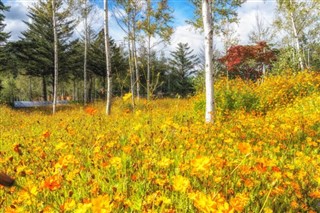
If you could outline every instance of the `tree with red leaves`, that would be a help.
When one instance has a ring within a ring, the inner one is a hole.
[[[228,72],[229,72],[230,76],[236,77],[240,77],[247,80],[256,80],[263,75],[263,66],[270,67],[272,61],[276,59],[275,51],[270,49],[266,42],[259,42],[255,45],[239,45],[233,46],[228,49],[227,54],[223,57],[218,60],[225,64]]]

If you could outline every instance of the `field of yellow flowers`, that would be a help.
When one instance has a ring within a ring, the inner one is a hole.
[[[217,110],[214,124],[204,124],[204,101],[201,95],[186,99],[166,99],[149,101],[141,100],[133,111],[126,100],[119,99],[115,101],[112,115],[108,117],[104,113],[104,103],[97,103],[86,107],[74,105],[59,108],[58,112],[53,116],[50,109],[31,109],[17,110],[4,106],[0,106],[1,129],[0,144],[0,172],[4,172],[15,179],[15,185],[11,187],[0,186],[0,212],[174,212],[320,212],[320,74],[303,72],[296,75],[268,77],[262,82],[250,83],[239,80],[221,80],[216,83],[216,96]]]

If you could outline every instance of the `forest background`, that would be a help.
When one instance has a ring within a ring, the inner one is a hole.
[[[111,53],[111,65],[113,72],[113,96],[122,96],[129,92],[137,97],[166,96],[173,97],[188,96],[204,90],[204,58],[203,31],[197,30],[196,15],[196,4],[191,1],[167,1],[109,1],[109,17]],[[319,54],[319,1],[298,1],[291,4],[283,4],[284,1],[247,1],[242,4],[234,4],[230,1],[226,1],[226,18],[218,17],[215,24],[214,41],[214,72],[216,77],[241,78],[256,81],[264,75],[274,75],[290,70],[297,71],[306,69],[319,70],[320,65]],[[1,45],[0,102],[11,103],[15,100],[52,100],[53,92],[53,35],[50,2],[44,1],[4,1],[5,5],[1,6],[1,28],[2,34]],[[66,99],[85,103],[106,98],[106,75],[103,34],[103,14],[102,1],[87,1],[58,1],[59,60],[60,58],[59,75],[58,99],[62,100]]]

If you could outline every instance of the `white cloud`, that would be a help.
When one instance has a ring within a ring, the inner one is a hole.
[[[26,26],[23,22],[24,19],[24,21],[28,21],[27,12],[28,7],[32,5],[34,3],[31,1],[8,1],[5,6],[9,6],[11,7],[9,11],[5,13],[6,19],[5,17],[5,22],[6,26],[4,30],[7,32],[11,32],[11,36],[9,40],[12,41],[17,40],[21,34],[20,33],[25,30],[26,30]]]
[[[28,21],[29,19],[27,15],[28,11],[28,7],[32,6],[35,1],[9,1],[4,5],[10,6],[10,10],[5,13],[6,18],[5,19],[6,28],[5,26],[5,32],[10,32],[11,34],[9,41],[14,41],[18,40],[21,35],[21,32],[27,30],[27,25],[22,21]],[[103,22],[104,12],[102,8],[95,5],[93,15],[89,19],[87,23],[91,25],[95,32],[99,32],[103,27]],[[116,22],[115,18],[111,16],[111,12],[109,12],[109,20],[110,36],[117,41],[123,40],[124,34]],[[74,37],[79,37],[83,32],[83,23],[81,20],[77,27],[75,28]],[[79,17],[75,17],[76,19]],[[73,15],[77,16],[76,14]]]
[[[256,14],[258,13],[267,25],[272,23],[274,15],[274,10],[276,5],[276,1],[266,1],[260,0],[252,1],[249,0],[242,5],[238,10],[239,23],[234,26],[236,33],[239,37],[240,41],[240,44],[248,44],[248,36],[250,32],[253,28],[255,24],[256,19],[255,18]],[[203,46],[204,40],[204,36],[199,32],[194,30],[193,26],[186,24],[182,24],[176,27],[174,33],[172,37],[171,44],[167,47],[166,52],[174,51],[179,42],[188,43],[193,50],[194,48],[194,53],[199,54]],[[223,45],[222,38],[215,36],[213,39],[213,43],[216,49],[221,50],[223,49]]]
[[[258,12],[260,14],[259,15],[265,23],[267,25],[271,24],[273,20],[276,3],[275,1],[267,1],[258,0],[254,1],[246,1],[238,11],[239,23],[236,28],[240,38],[240,43],[242,44],[246,44],[250,41],[248,41],[248,36],[250,32],[254,27],[255,25],[256,19],[255,17]]]
[[[186,24],[181,26],[176,27],[173,36],[172,34],[171,44],[168,46],[167,51],[167,52],[174,51],[179,43],[188,43],[191,48],[192,49],[193,49],[195,54],[201,53],[200,52],[200,50],[204,43],[204,38],[203,34],[198,31],[197,31],[190,25]]]
[[[252,1],[248,0],[238,11],[240,23],[236,26],[237,34],[239,34],[241,44],[245,44],[248,43],[248,33],[252,30],[255,23],[255,18],[257,10],[267,24],[272,22],[274,14],[274,9],[277,3],[273,1],[268,1],[264,2],[261,0]],[[167,55],[176,48],[179,42],[188,43],[193,50],[194,48],[194,53],[198,54],[203,46],[204,37],[201,32],[195,31],[193,27],[185,22],[184,11],[191,8],[185,7],[187,8],[181,8],[181,12],[178,8],[175,8],[174,17],[175,15],[175,31],[172,37],[171,44],[165,47],[157,46],[156,50],[164,50]],[[5,21],[7,25],[5,29],[6,32],[11,32],[11,36],[10,40],[16,40],[20,37],[20,32],[26,30],[26,25],[21,21],[23,20],[28,21],[27,12],[28,6],[31,6],[34,1],[9,1],[5,4],[11,7],[10,11],[6,13],[6,19]],[[118,25],[115,19],[110,12],[109,15],[109,25],[110,35],[117,43],[121,43],[124,40],[125,34]],[[89,20],[96,32],[97,32],[103,28],[103,9],[97,6],[95,8],[94,16]],[[222,50],[222,39],[218,37],[214,37],[214,44],[218,49]],[[80,22],[76,29],[74,37],[78,37],[83,30],[83,23]]]

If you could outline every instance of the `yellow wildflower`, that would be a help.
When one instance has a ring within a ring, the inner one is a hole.
[[[92,212],[95,213],[109,213],[113,212],[113,206],[114,206],[108,195],[102,195],[95,198],[93,198],[91,204],[92,202]]]
[[[173,177],[173,188],[175,191],[184,192],[190,187],[190,183],[189,179],[184,177],[180,175],[178,175]]]

